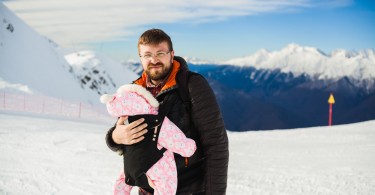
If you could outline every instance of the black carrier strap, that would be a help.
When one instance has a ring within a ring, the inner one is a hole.
[[[184,71],[179,72],[177,77],[176,78],[177,83],[179,88],[179,91],[178,89],[181,98],[186,108],[188,113],[191,113],[191,106],[190,95],[188,85],[189,79],[191,76],[192,75],[199,75],[199,74],[188,70],[184,70]]]
[[[164,99],[160,106],[158,115],[153,115],[149,114],[129,116],[128,119],[129,123],[137,120],[143,117],[148,125],[148,132],[143,136],[146,137],[142,141],[132,145],[124,145],[123,149],[124,151],[124,170],[126,179],[125,181],[128,185],[137,186],[146,189],[152,190],[148,183],[147,178],[145,174],[155,163],[163,157],[163,153],[167,150],[163,147],[160,151],[157,147],[157,142],[162,124],[163,121],[173,105],[177,97],[170,96],[172,95],[167,95]]]

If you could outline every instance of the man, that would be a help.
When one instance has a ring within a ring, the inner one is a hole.
[[[178,176],[178,185],[177,194],[192,194],[196,195],[201,194],[225,194],[227,185],[228,159],[229,159],[228,140],[221,113],[214,94],[207,81],[200,75],[195,73],[187,74],[188,69],[186,63],[181,57],[175,56],[171,39],[166,33],[159,29],[151,29],[144,32],[139,39],[138,44],[138,51],[144,71],[141,77],[133,83],[143,86],[153,94],[160,103],[160,109],[168,108],[167,117],[181,129],[187,137],[194,139],[197,145],[197,149],[193,156],[188,158],[184,158],[177,154],[175,154]],[[109,130],[106,137],[107,145],[114,151],[121,151],[121,144],[129,145],[135,144],[142,141],[147,130],[147,124],[143,123],[145,119],[140,119],[128,124],[123,124],[128,118],[120,117],[115,126]],[[183,83],[187,83],[187,96],[189,96],[189,103],[184,102],[179,88],[184,88]],[[140,189],[139,194],[151,194],[153,189]]]

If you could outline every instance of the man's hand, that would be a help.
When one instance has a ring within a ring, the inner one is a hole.
[[[143,118],[137,120],[129,124],[124,124],[128,117],[124,117],[120,117],[116,123],[116,127],[112,134],[112,138],[115,143],[118,144],[132,145],[141,141],[144,139],[144,135],[147,131],[146,126],[147,128],[147,123],[141,124],[145,121],[144,120]]]

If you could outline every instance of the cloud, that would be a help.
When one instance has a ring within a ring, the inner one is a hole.
[[[350,5],[353,0],[334,0],[330,1],[322,0],[270,0],[266,1],[260,0],[210,0],[206,1],[198,0],[187,0],[183,1],[167,0],[154,1],[150,0],[78,0],[14,0],[2,2],[13,11],[28,24],[42,34],[50,38],[59,44],[64,46],[81,45],[91,43],[123,39],[136,33],[134,30],[146,25],[185,22],[189,23],[204,22],[210,22],[224,19],[236,16],[240,16],[269,13],[270,12],[281,12],[287,10],[327,7],[338,7]]]

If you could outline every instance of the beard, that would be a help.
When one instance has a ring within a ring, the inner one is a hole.
[[[170,72],[172,68],[171,67],[173,66],[167,66],[164,64],[160,62],[159,62],[155,64],[151,63],[149,63],[146,70],[145,71],[148,76],[151,80],[158,81],[163,80],[167,77]],[[160,69],[154,70],[153,66],[159,66],[162,68]]]

